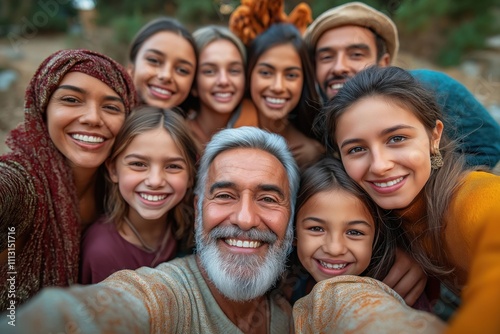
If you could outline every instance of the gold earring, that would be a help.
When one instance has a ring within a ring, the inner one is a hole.
[[[439,148],[435,148],[434,152],[430,155],[431,167],[432,169],[437,170],[443,166],[444,164],[444,162],[440,151]]]

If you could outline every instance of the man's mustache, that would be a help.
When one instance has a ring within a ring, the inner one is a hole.
[[[245,231],[236,226],[232,225],[230,226],[219,226],[212,229],[209,233],[210,237],[214,239],[240,238],[245,239],[259,241],[270,244],[272,244],[276,242],[278,238],[276,234],[271,231],[262,231],[255,228]]]
[[[329,77],[324,83],[324,87],[323,87],[325,90],[326,91],[331,84],[335,81],[345,81],[351,78],[346,74],[344,75],[334,75],[333,77]]]

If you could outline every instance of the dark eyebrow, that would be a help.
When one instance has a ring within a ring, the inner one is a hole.
[[[416,128],[408,125],[400,124],[392,127],[390,127],[381,131],[380,135],[386,135],[398,130],[404,129],[408,129],[412,130]],[[340,148],[342,148],[347,145],[358,142],[362,141],[361,139],[357,138],[351,138],[353,139],[349,139],[341,143]]]
[[[83,94],[87,92],[83,89],[75,86],[69,85],[61,85],[56,88],[56,90],[63,89],[71,90]]]
[[[347,225],[349,226],[358,225],[364,225],[369,227],[372,228],[372,224],[371,226],[368,222],[361,220],[357,220],[353,221],[349,221]]]
[[[145,52],[149,52],[154,53],[160,56],[164,56],[164,53],[156,49],[148,49],[146,50],[145,51]]]
[[[349,226],[358,225],[364,225],[370,228],[372,228],[372,224],[371,226],[368,222],[361,220],[353,220],[355,221],[350,221],[346,224]],[[326,223],[323,219],[316,217],[312,216],[308,216],[301,221],[302,222],[309,220],[313,221],[319,224],[326,224]]]
[[[70,90],[81,94],[85,94],[88,92],[87,91],[79,87],[74,86],[70,85],[62,85],[56,88],[58,89],[55,90],[64,89]],[[118,96],[107,95],[103,98],[106,100],[115,101],[119,102],[123,104],[123,103],[122,99]]]
[[[370,49],[368,45],[364,43],[361,43],[357,44],[351,44],[346,47],[347,50],[358,49],[368,50],[369,51]],[[316,50],[316,54],[323,52],[329,52],[334,51],[331,47],[327,46],[325,47],[323,47]]]
[[[162,56],[165,57],[165,54],[162,52],[158,50],[154,49],[147,49],[146,52],[151,52],[157,54],[158,56]],[[194,64],[193,64],[187,60],[182,58],[178,60],[184,64],[188,65],[192,67],[194,67]]]
[[[212,62],[202,62],[204,63],[200,63],[200,67],[203,66],[217,66],[217,64]],[[237,65],[243,66],[243,63],[240,61],[234,61],[229,63],[230,66]]]
[[[120,97],[114,96],[106,96],[105,99],[106,100],[116,101],[121,103],[124,104],[122,99]]]
[[[341,149],[348,145],[362,141],[361,139],[357,138],[351,138],[353,139],[349,139],[342,142],[340,146]]]
[[[187,65],[191,67],[194,67],[194,65],[190,62],[184,59],[179,59],[179,63],[180,62]]]
[[[357,49],[367,50],[370,51],[370,49],[368,45],[364,43],[361,43],[357,44],[352,44],[347,47],[348,50]]]
[[[267,63],[260,63],[256,65],[258,66],[262,66],[270,68],[274,70],[276,69],[275,67]],[[291,70],[295,70],[302,71],[302,68],[297,66],[293,66],[285,69],[287,71]]]
[[[140,154],[134,153],[127,155],[123,158],[126,159],[137,159],[148,160],[148,157]],[[181,156],[177,157],[169,157],[168,159],[164,159],[165,162],[177,162],[175,161],[185,162],[185,159]]]
[[[318,49],[314,52],[317,54],[323,52],[328,52],[332,51],[332,48],[328,47],[323,47]]]
[[[305,217],[301,222],[303,222],[309,220],[313,221],[320,224],[326,224],[326,222],[324,220],[317,217],[311,216],[307,216],[309,217]]]
[[[398,130],[405,129],[411,129],[411,130],[415,129],[415,127],[407,125],[401,124],[391,127],[386,129],[381,132],[381,135],[385,135]]]
[[[273,69],[275,69],[275,67],[267,63],[258,63],[257,66],[262,66],[267,67]]]
[[[145,159],[145,157],[139,154],[133,154],[135,153],[127,155],[123,158],[126,159],[134,158],[139,159]]]

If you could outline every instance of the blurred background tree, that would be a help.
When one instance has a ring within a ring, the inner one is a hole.
[[[464,55],[474,50],[486,48],[486,39],[500,33],[500,1],[496,0],[442,0],[438,1],[428,0],[412,0],[402,2],[395,14],[396,23],[400,29],[402,41],[412,41],[402,44],[402,47],[410,51],[436,60],[439,65],[447,66],[459,64]],[[421,51],[415,48],[415,37],[423,43],[419,46]]]
[[[365,0],[363,2],[380,10],[393,18],[398,27],[402,49],[435,62],[440,65],[450,66],[459,64],[468,52],[486,47],[486,38],[500,34],[500,0],[494,0]],[[112,53],[126,46],[141,26],[152,18],[162,15],[174,16],[192,30],[202,25],[211,23],[226,25],[230,14],[241,2],[236,0],[97,0],[97,23],[102,29],[109,30],[109,34],[104,34],[99,38],[110,38],[102,44],[110,49],[112,57],[117,55]],[[47,8],[57,8],[46,23],[37,27],[40,32],[69,31],[78,17],[74,6],[74,0],[1,0],[0,5],[0,36],[6,36],[10,31],[19,32],[23,23],[34,21],[36,14],[40,20],[40,13],[47,13]],[[306,1],[312,8],[314,18],[327,9],[349,2],[344,0],[312,0]],[[287,13],[301,1],[295,0],[285,0],[285,9]]]

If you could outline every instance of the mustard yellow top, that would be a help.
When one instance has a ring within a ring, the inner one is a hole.
[[[500,333],[500,176],[484,172],[475,171],[468,173],[451,200],[443,222],[444,228],[442,234],[444,242],[442,246],[446,256],[444,264],[455,269],[452,273],[440,279],[449,289],[459,295],[462,300],[461,306],[450,322],[449,333]],[[403,216],[404,220],[403,228],[408,234],[410,241],[425,231],[427,224],[425,220],[425,208],[423,203],[416,204]],[[424,240],[430,259],[435,259],[429,238]]]
[[[445,247],[449,263],[456,267],[456,278],[450,287],[460,292],[462,304],[457,313],[451,321],[448,333],[500,333],[500,176],[482,172],[471,172],[466,178],[451,202],[445,221],[446,226],[444,231]]]

